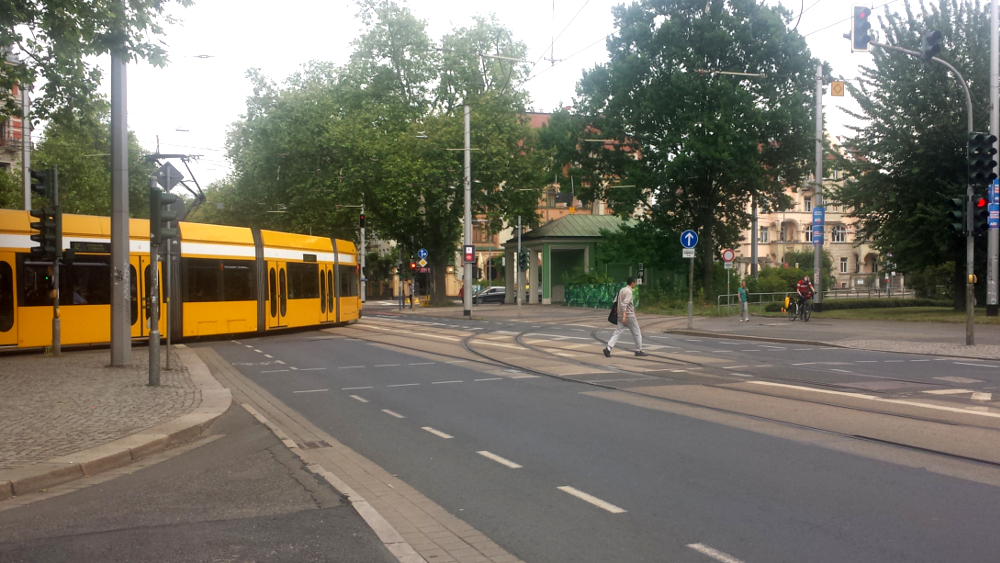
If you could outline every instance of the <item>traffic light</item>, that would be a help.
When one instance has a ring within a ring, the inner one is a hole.
[[[50,206],[39,209],[33,209],[28,213],[39,221],[30,223],[30,228],[38,233],[30,234],[30,239],[40,245],[30,249],[30,255],[33,260],[46,261],[50,262],[59,259],[61,255],[62,243],[61,214],[57,206]]]
[[[988,206],[988,202],[986,198],[981,196],[975,196],[973,202],[973,229],[976,234],[985,234],[988,229],[988,219],[989,215]]]
[[[940,31],[932,31],[926,33],[923,37],[920,53],[921,59],[926,61],[931,59],[941,51],[940,41],[942,36]]]
[[[52,195],[49,170],[31,170],[30,175],[31,191],[35,194],[52,201]]]
[[[417,266],[417,265],[415,262],[411,261],[410,264],[410,270],[414,272]]]
[[[851,34],[852,52],[868,52],[869,48],[871,23],[870,24],[871,9],[865,6],[856,6],[853,7],[853,22]]]
[[[518,256],[518,267],[520,271],[527,271],[529,267],[529,253],[526,248],[522,248],[522,249]]]
[[[956,233],[965,233],[965,202],[964,198],[953,198],[949,200],[949,210],[947,215],[952,231]]]
[[[997,141],[996,137],[987,133],[978,133],[974,132],[969,134],[968,157],[969,183],[973,185],[987,185],[997,178],[995,170],[997,163],[992,157],[998,152],[993,146]]]
[[[365,228],[365,214],[361,213],[359,217],[359,226],[362,230],[363,229]]]
[[[179,230],[175,227],[170,227],[169,223],[177,220],[177,212],[170,209],[170,205],[179,200],[179,196],[162,191],[154,186],[150,186],[150,245],[158,245],[177,237]]]

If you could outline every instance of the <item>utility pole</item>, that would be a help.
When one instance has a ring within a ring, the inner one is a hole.
[[[752,214],[751,237],[751,276],[756,280],[759,274],[758,257],[758,214],[757,195],[755,191],[752,195]]]
[[[470,129],[470,107],[467,103],[464,107],[464,246],[472,245],[471,200],[471,152]],[[464,316],[471,316],[472,296],[472,263],[465,261],[463,255],[464,289],[463,303],[464,311]]]
[[[27,212],[31,210],[31,185],[30,170],[31,148],[31,128],[29,106],[30,102],[27,88],[22,84],[19,85],[22,97],[22,121],[21,128],[22,154],[21,158],[22,162],[22,170],[24,201],[24,208]]]
[[[815,149],[815,184],[814,207],[823,205],[822,195],[823,169],[822,159],[823,151],[823,108],[822,104],[823,86],[823,66],[820,62],[817,66],[816,78],[816,91],[815,96],[816,100]],[[816,242],[814,233],[814,274],[813,285],[815,289],[814,304],[814,309],[817,313],[822,311],[822,274],[823,256],[822,237]]]
[[[60,262],[63,254],[62,217],[58,195],[58,167],[53,165],[50,176],[52,200],[56,218],[56,246],[53,261],[52,291],[53,309],[52,332],[53,332],[52,351],[54,356],[61,356],[61,326],[59,306],[60,294],[59,295],[60,285],[59,277],[60,269]]]
[[[991,0],[990,39],[990,112],[990,134],[1000,139],[1000,111],[998,111],[998,100],[1000,100],[1000,38],[997,33],[1000,28],[1000,17],[998,17],[998,0]],[[988,317],[996,317],[1000,312],[1000,305],[998,301],[998,269],[1000,269],[998,254],[1000,250],[1000,229],[987,229],[987,289],[986,312]],[[993,204],[1000,203],[991,192],[987,200]],[[992,192],[994,186],[988,185],[987,189]],[[994,148],[1000,149],[999,143],[994,143]]]
[[[124,367],[131,364],[130,282],[129,259],[129,223],[127,117],[127,87],[126,64],[127,54],[112,50],[111,57],[111,101],[110,124],[111,150],[111,312],[111,366]]]
[[[517,257],[515,261],[515,268],[517,288],[516,299],[519,319],[521,315],[521,304],[524,298],[524,289],[523,272],[520,267],[520,263],[522,250],[521,243],[522,228],[521,221],[521,216],[518,216],[518,234]]]
[[[360,290],[362,305],[366,302],[366,261],[365,221],[366,220],[364,208],[364,204],[361,205],[360,224],[360,250],[359,261],[361,273],[360,280]]]

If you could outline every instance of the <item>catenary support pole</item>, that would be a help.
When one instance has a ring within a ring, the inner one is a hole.
[[[52,293],[53,305],[52,336],[52,352],[54,356],[61,356],[61,325],[59,304],[60,296],[60,259],[63,253],[61,246],[63,238],[62,233],[62,220],[59,206],[58,173],[58,167],[53,164],[50,178],[52,193],[53,205],[56,210],[58,235],[56,244],[60,245],[56,250],[56,255],[53,261]]]
[[[111,268],[111,366],[122,367],[131,365],[130,281],[129,258],[129,229],[127,115],[127,93],[126,58],[113,53],[111,57],[111,105],[110,126],[111,148]]]
[[[517,255],[515,261],[516,282],[517,290],[516,296],[518,316],[521,317],[521,305],[525,297],[524,286],[524,272],[521,271],[520,266],[520,258],[522,250],[521,243],[522,229],[521,216],[518,216],[518,232]]]
[[[366,253],[365,226],[360,226],[360,252],[359,256],[360,272],[360,285],[361,301],[363,305],[366,301],[366,286],[367,282],[366,277]],[[361,207],[361,214],[363,217],[365,212],[363,204]]]
[[[32,128],[30,120],[30,100],[28,92],[28,88],[23,85],[19,85],[22,101],[21,146],[22,173],[24,197],[24,208],[27,212],[31,210],[31,180],[30,176],[31,158],[31,132]]]
[[[991,0],[990,49],[990,59],[991,63],[990,74],[990,133],[1000,139],[1000,110],[997,105],[1000,100],[1000,34],[1000,16],[998,16],[998,0]],[[1000,258],[997,253],[1000,249],[1000,229],[987,229],[987,274],[986,278],[987,286],[986,313],[988,317],[996,317],[1000,312],[1000,301],[998,301],[998,269],[1000,269]],[[994,147],[1000,149],[999,142],[995,142]],[[995,201],[992,196],[987,200]]]
[[[823,151],[823,108],[822,104],[823,86],[823,64],[817,64],[815,103],[816,107],[815,140],[815,192],[813,206],[823,206],[823,165],[822,161]],[[823,247],[814,240],[814,266],[813,285],[815,290],[814,303],[814,310],[818,312],[822,311],[822,281]]]
[[[466,104],[464,108],[464,245],[472,245],[471,206],[471,152],[470,129],[470,106]],[[472,264],[465,261],[463,251],[463,271],[464,297],[463,302],[464,316],[471,316],[472,298]]]
[[[174,239],[167,239],[166,244],[164,265],[163,266],[163,301],[164,313],[166,317],[166,335],[165,358],[165,369],[172,370],[170,356],[171,340],[170,290],[171,284],[171,247]],[[169,192],[171,184],[170,171],[170,167],[166,167],[166,191]],[[175,224],[169,224],[170,227],[175,227]],[[155,272],[156,263],[153,262]]]
[[[758,263],[758,238],[759,234],[758,229],[758,208],[756,191],[752,196],[752,214],[751,239],[751,275],[755,280],[758,279],[759,270]]]

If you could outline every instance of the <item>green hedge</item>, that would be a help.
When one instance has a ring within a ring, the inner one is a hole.
[[[953,305],[951,301],[920,298],[907,299],[901,298],[884,298],[882,299],[834,299],[824,300],[822,304],[824,311],[834,310],[853,309],[894,308],[903,307],[949,307]],[[765,312],[780,312],[783,306],[783,301],[768,304],[765,308]]]

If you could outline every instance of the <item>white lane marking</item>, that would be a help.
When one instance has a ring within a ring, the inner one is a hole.
[[[248,348],[253,348],[253,346],[251,345],[244,345]]]
[[[876,363],[879,361],[873,360],[866,360],[862,361],[856,361],[856,363]]]
[[[799,366],[814,365],[818,362],[807,362],[805,363],[801,363],[791,364],[794,366]]]
[[[560,486],[558,489],[574,496],[603,509],[615,514],[625,513],[626,511],[623,509],[593,496],[574,488],[570,486]]]
[[[477,453],[489,459],[513,469],[521,468],[522,466],[504,458],[490,452],[486,451],[478,451]]]
[[[499,330],[497,331],[493,331],[497,334],[519,334],[519,332],[513,331],[505,331]]]
[[[757,349],[748,349],[746,350],[741,350],[741,352],[756,352],[761,351],[763,350]]]
[[[402,364],[380,364],[379,365],[375,365],[373,366],[377,368],[382,367],[398,367]]]
[[[797,349],[792,349],[795,351],[808,351],[813,350],[810,348],[801,348]]]
[[[928,362],[931,360],[925,359],[915,359],[911,360],[908,361],[912,362]]]
[[[362,365],[360,366],[341,366],[337,369],[360,369],[366,367]]]
[[[399,419],[402,419],[406,417],[388,409],[382,409],[382,412]]]
[[[462,380],[452,380],[450,381],[443,381],[433,382],[430,384],[434,385],[439,384],[462,383],[464,381]]]
[[[731,350],[712,350],[711,353],[732,353],[735,351]]]
[[[505,344],[487,341],[476,341],[475,344],[478,345],[483,345],[501,347],[517,349],[522,350],[525,348],[519,345]]]
[[[268,373],[287,372],[291,370],[286,370],[282,369],[284,370],[269,370],[259,372],[261,373]]]
[[[534,325],[530,328],[540,328],[540,325]]]
[[[330,390],[328,389],[315,389],[311,390],[305,390],[293,391],[293,393],[307,393],[326,392]]]
[[[430,365],[432,365],[436,362],[422,362],[420,363],[410,363],[407,365],[411,366]]]
[[[497,377],[493,378],[487,378],[477,379],[473,380],[476,382],[485,381],[493,381],[500,380],[504,379],[500,377]]]
[[[971,400],[976,401],[990,401],[992,398],[992,393],[980,392],[976,392],[971,395]]]
[[[703,340],[689,339],[685,339],[685,341],[690,342],[700,342]]]
[[[454,437],[445,433],[437,430],[431,427],[421,427],[426,431],[444,439],[450,439]]]
[[[388,385],[387,387],[391,388],[398,387],[414,386],[418,386],[421,384],[417,383],[412,383],[408,384],[402,384]]]
[[[288,369],[293,370],[298,370],[298,368],[296,367],[291,367]]]
[[[280,360],[276,360],[275,363],[285,365],[285,362],[284,362]]]
[[[254,349],[255,352],[259,353],[263,353],[262,351],[258,349]]]
[[[876,401],[917,407],[943,411],[979,415],[994,418],[1000,418],[1000,413],[970,411],[970,410],[912,401],[882,398],[863,394],[836,391],[784,384],[762,381],[753,381],[748,383],[752,384],[779,387],[804,391],[845,396]]]
[[[723,563],[743,563],[742,561],[727,554],[712,548],[703,544],[698,543],[696,544],[689,544],[686,546]]]
[[[993,365],[977,364],[958,362],[954,362],[955,365],[960,365],[977,367],[981,367],[997,369],[1000,368],[1000,366]]]
[[[829,371],[832,371],[844,373],[852,373],[852,372],[848,370],[838,369],[832,369]]]
[[[265,357],[269,358],[273,358],[273,356],[269,354],[265,354],[264,353]]]
[[[886,360],[883,362],[888,363],[900,363],[904,361],[905,360]]]
[[[963,389],[940,389],[938,390],[932,390],[924,391],[922,392],[928,394],[941,395],[963,394],[966,393],[973,393],[973,390]]]
[[[948,381],[954,383],[958,383],[962,384],[969,383],[980,383],[984,381],[982,380],[975,379],[953,376],[946,376],[942,377],[934,377],[934,379],[939,380]]]
[[[369,401],[357,395],[350,395],[350,397],[360,402],[364,403],[368,403]]]
[[[586,332],[585,330],[581,329],[571,329],[572,331],[585,332]]]
[[[321,370],[325,370],[328,368],[324,367],[319,367],[315,368],[301,368],[301,371],[306,371]]]
[[[354,387],[342,388],[342,390],[356,390],[373,389],[373,387],[371,386],[366,386],[362,387]]]
[[[233,340],[231,342],[238,345],[241,344],[240,342]]]
[[[563,339],[567,339],[584,340],[591,341],[591,338],[581,337],[562,335],[549,334],[543,333],[531,333],[523,335],[526,337],[538,337],[543,336],[562,340]]]
[[[734,372],[732,372],[731,375],[742,377],[753,377],[753,375],[740,373]]]
[[[444,362],[447,364],[467,363],[468,363],[468,360],[456,360],[454,361],[450,361]]]

